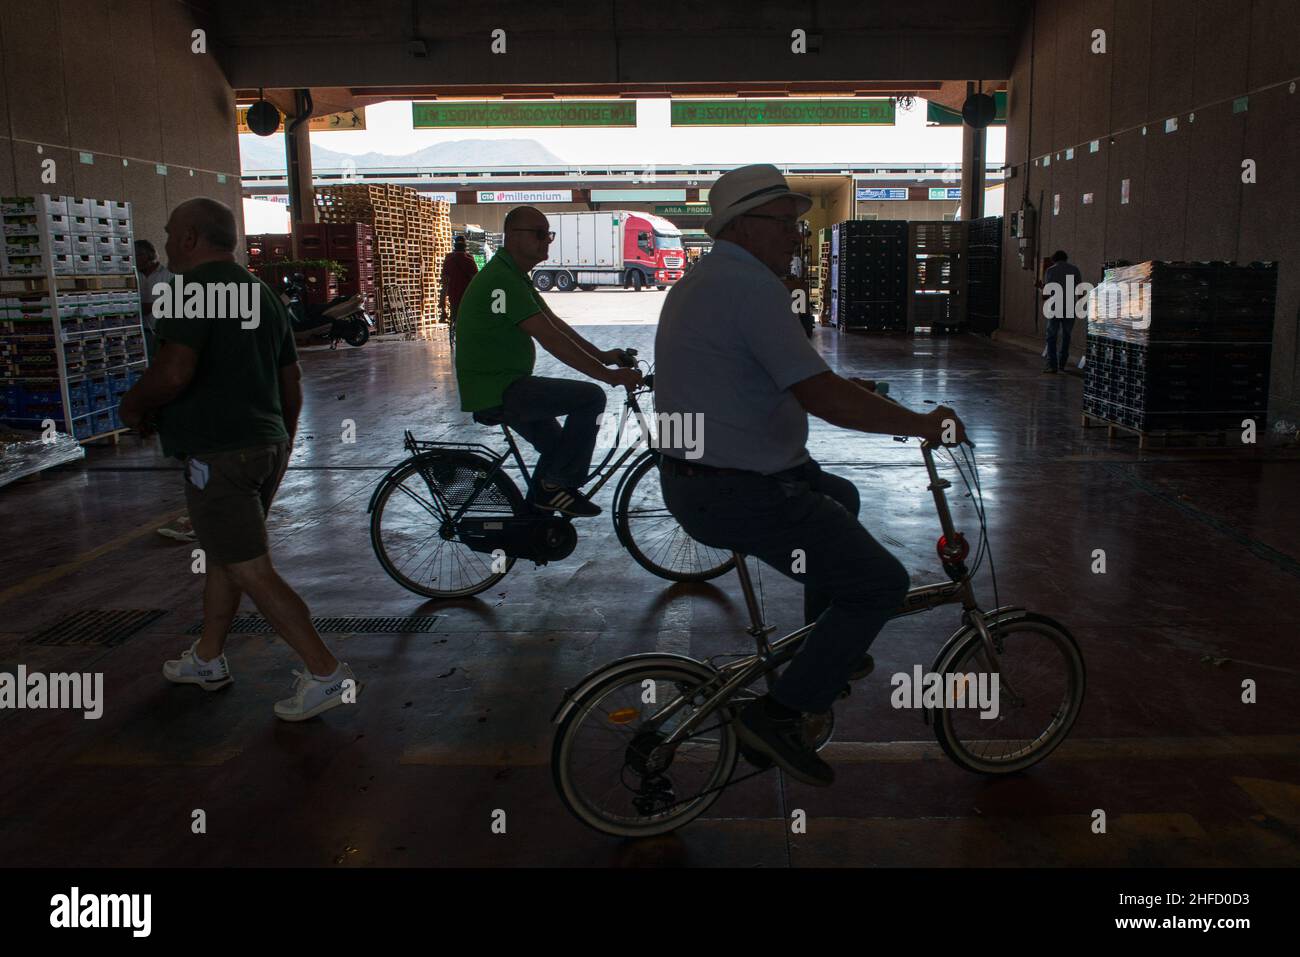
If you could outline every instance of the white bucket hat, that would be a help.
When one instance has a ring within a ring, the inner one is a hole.
[[[754,164],[732,170],[722,175],[709,190],[709,199],[712,215],[705,226],[706,233],[713,238],[731,220],[750,210],[779,198],[792,197],[798,201],[800,215],[809,210],[813,204],[811,197],[790,190],[784,177],[776,167],[770,164]]]

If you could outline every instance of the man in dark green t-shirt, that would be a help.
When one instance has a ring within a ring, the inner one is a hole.
[[[513,208],[504,221],[504,246],[471,281],[462,299],[457,321],[455,364],[463,411],[487,413],[515,430],[539,451],[528,500],[536,507],[576,516],[593,516],[601,511],[578,490],[586,480],[605,403],[605,391],[592,382],[534,376],[535,338],[547,351],[572,368],[602,382],[631,388],[641,381],[640,373],[630,368],[606,368],[629,362],[622,350],[599,350],[554,314],[533,287],[528,271],[546,258],[554,235],[545,216],[532,206]],[[562,428],[556,417],[567,416]]]
[[[118,412],[124,423],[145,433],[158,429],[165,454],[184,460],[186,499],[205,568],[203,635],[180,658],[164,663],[165,678],[215,691],[233,682],[223,651],[227,633],[244,593],[308,666],[296,682],[293,696],[274,705],[277,718],[300,721],[340,704],[355,702],[358,689],[352,670],[332,656],[313,626],[307,606],[271,565],[265,516],[286,469],[302,403],[301,375],[287,311],[272,290],[234,261],[238,230],[232,210],[215,200],[200,198],[181,203],[168,219],[166,252],[173,283],[159,287],[153,305],[159,349],[144,375],[124,397]]]

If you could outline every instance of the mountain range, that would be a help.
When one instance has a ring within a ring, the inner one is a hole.
[[[353,155],[330,150],[313,142],[311,147],[313,167],[324,169],[342,169],[350,159],[360,169],[397,166],[456,167],[473,169],[488,166],[524,166],[567,165],[565,161],[532,139],[503,139],[499,140],[469,139],[434,144],[405,155],[394,155],[372,152]],[[282,133],[266,138],[245,134],[239,136],[242,169],[246,171],[281,170],[285,168],[284,142]]]

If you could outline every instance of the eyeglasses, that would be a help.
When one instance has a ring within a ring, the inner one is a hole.
[[[536,229],[529,228],[513,227],[510,231],[519,231],[532,233],[540,239],[545,238],[546,242],[554,241],[556,235],[554,231],[549,231],[538,228]]]
[[[740,217],[747,218],[755,218],[771,220],[776,222],[784,228],[788,230],[793,230],[797,231],[799,228],[799,219],[792,220],[787,217],[774,216],[766,214],[744,213]]]

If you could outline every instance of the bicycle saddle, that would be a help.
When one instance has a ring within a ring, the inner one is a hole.
[[[495,408],[478,411],[472,413],[472,420],[482,425],[493,426],[503,424],[504,411],[500,406]]]

